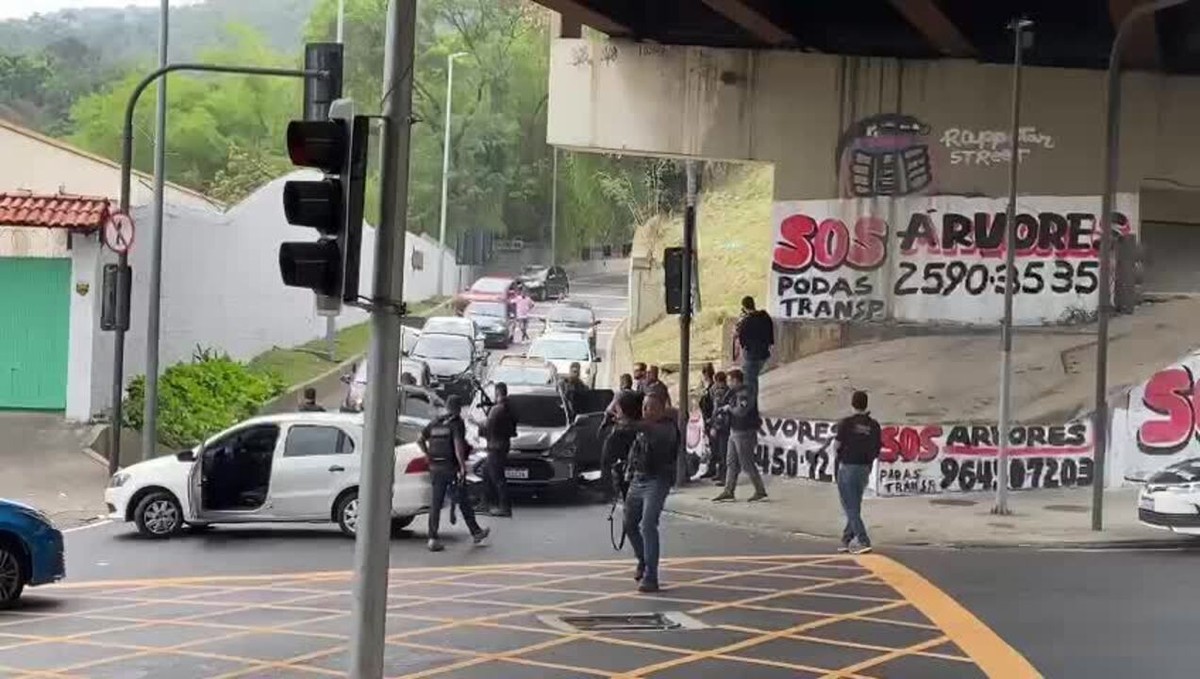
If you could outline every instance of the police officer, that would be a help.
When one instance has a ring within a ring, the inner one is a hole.
[[[489,515],[499,517],[511,517],[512,513],[505,473],[512,438],[517,434],[517,422],[509,406],[507,385],[503,382],[497,382],[494,386],[494,399],[491,403],[486,421],[482,427],[481,433],[487,444],[487,459],[486,464],[488,499],[490,506]]]
[[[442,551],[444,547],[439,538],[440,515],[448,493],[451,502],[457,504],[476,545],[488,537],[490,530],[479,526],[465,491],[465,471],[469,447],[466,440],[465,424],[461,416],[462,398],[453,394],[446,400],[446,413],[429,423],[422,432],[417,442],[429,462],[429,474],[432,485],[432,497],[428,521],[428,547],[430,551]]]

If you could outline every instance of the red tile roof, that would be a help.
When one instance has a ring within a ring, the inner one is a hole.
[[[50,195],[39,195],[26,192],[7,193],[0,192],[0,226],[34,227],[72,229],[91,231],[101,228],[111,212],[110,202],[107,198],[64,194]]]

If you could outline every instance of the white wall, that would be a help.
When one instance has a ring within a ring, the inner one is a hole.
[[[160,333],[160,369],[191,358],[197,346],[219,350],[243,361],[271,348],[302,344],[325,335],[325,319],[316,314],[312,293],[282,285],[278,267],[278,248],[281,241],[314,239],[316,231],[287,224],[282,213],[282,188],[286,177],[270,183],[226,213],[176,205],[167,205],[163,243],[162,286]],[[149,261],[146,232],[151,222],[149,206],[133,210],[139,233],[130,260],[134,275],[131,327],[126,337],[125,380],[144,373]],[[406,300],[412,302],[430,297],[436,285],[435,243],[410,234],[405,247]],[[96,315],[90,385],[80,393],[91,394],[90,412],[94,414],[110,407],[112,333],[99,333]],[[374,253],[374,228],[364,228],[362,241],[363,257],[360,272],[360,289],[363,295],[371,294]],[[346,306],[337,322],[340,328],[367,320],[364,311]],[[426,253],[423,271],[412,271],[414,249]],[[456,275],[452,251],[447,262],[447,280]],[[115,261],[115,256],[106,252],[104,261]]]
[[[1200,457],[1200,415],[1197,408],[1200,397],[1200,349],[1165,367],[1128,391],[1127,401],[1112,409],[1111,466],[1123,475],[1142,476],[1188,458]]]
[[[1006,230],[992,228],[997,221],[1004,226],[1007,199],[946,196],[909,196],[901,198],[840,199],[775,202],[773,214],[775,242],[769,286],[772,315],[787,320],[893,320],[922,323],[996,324],[1002,319],[1005,275],[1003,239]],[[1015,263],[1021,286],[1014,296],[1014,319],[1017,324],[1032,325],[1077,322],[1095,312],[1098,295],[1097,216],[1100,211],[1100,196],[1020,196],[1017,205],[1018,250]],[[1116,209],[1125,224],[1117,226],[1137,233],[1137,194],[1119,194]]]

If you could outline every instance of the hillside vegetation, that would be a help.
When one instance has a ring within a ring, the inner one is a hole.
[[[725,320],[738,315],[742,296],[750,295],[765,304],[772,242],[770,215],[773,191],[773,169],[768,166],[747,165],[734,167],[709,181],[714,186],[701,194],[697,214],[697,231],[700,283],[701,311],[693,321],[691,334],[693,366],[709,360],[721,362],[721,329]],[[678,364],[680,331],[678,316],[666,316],[632,338],[634,359],[659,364]],[[639,226],[635,239],[635,251],[661,259],[662,248],[682,244],[682,217],[660,215]]]

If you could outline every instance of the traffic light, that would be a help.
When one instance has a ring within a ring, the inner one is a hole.
[[[684,292],[683,287],[683,276],[684,254],[683,247],[671,247],[664,249],[663,261],[664,267],[665,305],[667,314],[679,314],[683,307]]]
[[[287,181],[283,190],[283,206],[286,219],[290,224],[315,228],[320,236],[315,242],[284,242],[279,249],[280,272],[285,285],[310,289],[319,295],[351,303],[358,302],[358,283],[369,130],[369,119],[363,115],[325,120],[290,121],[287,130],[287,146],[290,159],[297,166],[317,169],[325,173],[321,179]]]

